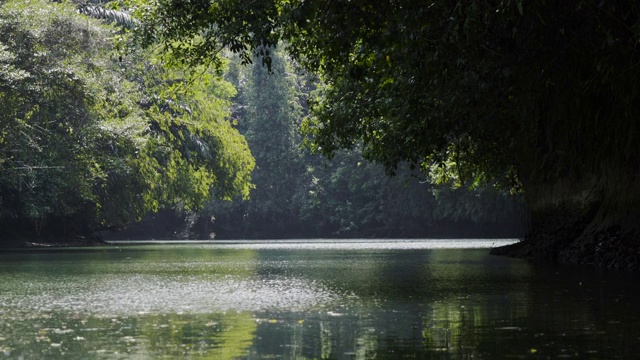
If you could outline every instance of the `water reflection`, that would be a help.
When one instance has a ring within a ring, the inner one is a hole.
[[[357,245],[353,248],[309,247],[232,248],[201,244],[176,246],[161,245],[132,247],[0,253],[0,358],[198,358],[373,359],[418,358],[434,359],[555,358],[631,358],[640,351],[640,313],[635,309],[640,297],[634,278],[592,270],[532,265],[524,261],[488,256],[485,250],[440,249],[399,246],[395,248]]]

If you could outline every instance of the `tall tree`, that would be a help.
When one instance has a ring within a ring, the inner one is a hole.
[[[238,236],[282,237],[296,232],[299,204],[297,198],[305,170],[301,157],[299,126],[302,116],[302,112],[295,81],[295,75],[290,63],[276,52],[272,57],[271,72],[258,63],[248,69],[235,67],[236,72],[231,75],[239,91],[236,101],[236,119],[256,160],[256,167],[252,174],[252,180],[255,185],[249,201],[232,203],[215,202],[211,204],[211,212],[215,218],[215,222]]]
[[[617,249],[623,244],[637,249],[640,218],[640,186],[636,180],[640,170],[640,134],[637,130],[639,66],[640,8],[634,0],[558,2],[546,1],[439,1],[427,3],[412,1],[323,1],[187,2],[176,11],[176,0],[164,0],[150,7],[142,29],[147,39],[162,41],[195,63],[227,46],[245,57],[285,38],[290,55],[310,70],[319,72],[327,85],[322,98],[311,108],[314,115],[310,125],[317,149],[328,155],[362,140],[366,157],[383,163],[391,173],[399,162],[408,161],[426,170],[451,162],[460,182],[467,184],[494,180],[508,187],[523,188],[536,231],[530,235],[533,253],[621,267]],[[201,46],[182,48],[204,29],[211,29]],[[631,251],[623,262],[640,265],[640,252]]]
[[[258,61],[248,68],[240,66],[238,59],[233,59],[227,76],[238,88],[238,94],[234,101],[234,115],[256,158],[257,166],[252,176],[256,188],[248,201],[231,203],[215,201],[199,220],[201,226],[194,229],[199,237],[208,237],[212,231],[219,237],[268,238],[295,237],[342,237],[463,236],[480,236],[518,234],[517,227],[510,226],[502,231],[496,229],[517,221],[510,218],[517,202],[487,188],[480,188],[470,192],[462,188],[452,192],[446,184],[436,188],[416,179],[419,173],[402,166],[397,177],[386,177],[382,166],[362,159],[361,147],[337,152],[332,162],[300,149],[300,135],[296,132],[304,114],[304,99],[309,98],[316,82],[303,75],[293,72],[291,60],[276,54],[271,65],[271,73]],[[213,215],[214,226],[206,226]]]
[[[297,216],[296,194],[305,171],[301,158],[299,125],[302,115],[295,82],[295,76],[291,67],[280,54],[276,53],[271,58],[271,72],[261,65],[257,64],[252,67],[247,83],[246,99],[247,103],[246,123],[247,129],[245,135],[256,160],[256,168],[252,176],[257,185],[252,197],[247,213],[248,221],[254,225],[264,227],[268,224],[275,233],[284,231]]]
[[[122,225],[162,206],[174,206],[187,209],[200,207],[212,196],[223,198],[248,195],[253,160],[244,140],[228,121],[229,103],[233,88],[219,77],[211,75],[196,86],[185,87],[186,69],[164,67],[167,59],[148,51],[138,51],[122,62],[116,58],[111,40],[119,31],[77,13],[76,7],[40,0],[3,2],[0,6],[0,103],[3,109],[0,119],[0,221],[2,240],[16,238],[73,238],[77,234],[90,235],[98,228]]]

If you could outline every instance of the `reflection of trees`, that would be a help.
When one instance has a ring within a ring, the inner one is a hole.
[[[158,281],[208,281],[230,276],[240,280],[248,280],[255,276],[255,250],[226,251],[192,246],[159,247],[146,246],[142,247],[123,247],[122,251],[116,247],[94,248],[86,250],[43,251],[27,254],[17,254],[13,262],[0,262],[0,272],[12,275],[3,279],[0,289],[14,307],[0,309],[0,348],[26,358],[58,357],[64,352],[66,358],[86,358],[88,354],[136,354],[145,358],[194,356],[216,359],[230,359],[246,356],[252,344],[257,326],[251,312],[214,313],[205,315],[183,314],[129,314],[130,310],[123,308],[123,314],[93,316],[89,314],[104,304],[91,304],[88,299],[111,299],[110,293],[117,294],[132,283],[144,287],[148,282],[154,290]],[[21,310],[21,303],[43,305],[45,309]],[[75,313],[63,307],[76,306],[84,313]],[[48,303],[60,303],[49,309]],[[38,335],[34,340],[32,325]],[[72,305],[66,301],[79,302]],[[78,261],[80,253],[83,260]]]
[[[356,358],[389,357],[393,354],[412,356],[429,353],[472,354],[487,339],[480,329],[493,328],[492,320],[505,317],[513,321],[527,314],[527,299],[528,285],[524,283],[508,283],[515,277],[526,275],[529,264],[516,265],[501,258],[487,258],[485,251],[438,250],[413,252],[361,251],[354,257],[354,253],[328,252],[319,257],[317,251],[281,252],[280,259],[288,264],[302,263],[304,267],[295,267],[295,275],[348,290],[358,299],[349,303],[348,310],[336,304],[320,313],[305,319],[302,357],[340,358],[347,354]],[[510,290],[510,298],[506,299],[486,290],[497,283],[497,288]],[[281,275],[288,275],[289,270],[271,268],[272,264],[257,271],[267,276],[279,271]],[[259,333],[273,332],[275,324],[260,325]],[[295,343],[283,333],[277,342],[290,344]],[[292,335],[294,327],[285,328],[280,325],[280,331]],[[287,356],[281,351],[273,349],[268,354]],[[343,316],[332,316],[327,313],[337,313]],[[260,353],[264,348],[259,340]]]
[[[343,357],[346,354],[354,356],[358,359],[368,358],[375,353],[377,342],[376,336],[363,329],[362,325],[357,318],[352,318],[341,321],[330,317],[319,321],[320,348],[321,359],[331,359]]]
[[[141,332],[148,338],[150,350],[162,355],[181,356],[187,355],[192,356],[196,355],[213,359],[233,359],[246,356],[253,342],[257,326],[251,312],[231,312],[200,315],[189,315],[172,314],[160,317],[150,317],[148,322],[143,322]],[[256,252],[250,249],[227,251],[187,246],[173,248],[168,262],[166,251],[146,251],[140,254],[139,260],[155,264],[154,268],[161,273],[179,272],[179,276],[189,276],[188,281],[198,278],[210,279],[231,276],[238,279],[246,280],[256,276],[255,258]]]
[[[229,312],[203,315],[193,315],[189,316],[176,314],[144,318],[139,321],[140,332],[147,340],[149,354],[180,357],[185,356],[196,356],[213,359],[233,359],[247,355],[253,342],[257,326],[252,314],[248,312]]]
[[[367,251],[357,252],[218,250],[176,247],[170,253],[152,247],[144,251],[127,251],[127,255],[101,250],[95,254],[88,253],[76,268],[70,255],[51,262],[43,252],[34,266],[0,263],[0,271],[10,274],[0,284],[0,296],[7,306],[0,307],[0,349],[11,348],[11,357],[56,358],[63,352],[67,358],[99,357],[102,351],[108,356],[127,354],[144,358],[181,357],[228,359],[241,357],[299,359],[336,358],[375,359],[410,358],[482,358],[535,356],[553,358],[560,354],[582,357],[633,357],[639,350],[640,314],[634,310],[639,298],[634,278],[628,279],[596,272],[537,266],[498,257],[485,257],[483,251],[432,251],[410,252]],[[113,281],[134,275],[144,277],[144,270],[156,280],[215,282],[221,278],[252,281],[281,277],[294,277],[340,295],[333,300],[299,312],[282,309],[278,311],[183,314],[178,313],[113,315],[99,317],[70,312],[19,309],[19,303],[35,296],[56,301],[63,292],[78,291],[82,296],[94,291],[118,291],[122,283]]]
[[[500,326],[495,323],[495,312],[502,312],[501,317],[514,317],[510,320],[515,321],[518,317],[526,315],[526,307],[520,308],[515,308],[509,305],[503,306],[499,303],[494,303],[492,299],[486,298],[480,305],[468,306],[469,299],[452,299],[431,304],[423,317],[422,335],[424,348],[430,351],[444,351],[455,354],[478,355],[485,342],[489,340],[496,340],[486,336],[492,331],[495,336],[499,336],[495,329]]]
[[[527,282],[514,282],[513,279],[521,279],[529,276],[530,268],[529,264],[509,262],[499,258],[489,258],[481,251],[466,251],[442,250],[432,252],[432,263],[438,264],[438,271],[428,276],[433,284],[431,287],[437,300],[427,304],[423,309],[422,328],[423,346],[428,351],[444,351],[448,353],[467,356],[478,356],[486,342],[496,340],[486,334],[492,331],[495,337],[495,327],[507,326],[530,312],[527,295],[530,290]],[[496,318],[507,324],[496,324]],[[443,298],[437,294],[447,294]]]
[[[24,316],[18,324],[4,314],[8,325],[0,324],[1,335],[0,348],[10,353],[12,357],[29,359],[48,358],[83,359],[96,357],[137,358],[172,358],[195,357],[207,359],[234,359],[247,356],[254,339],[256,324],[251,313],[236,313],[232,312],[201,315],[168,314],[162,315],[143,315],[127,317],[89,317],[61,312],[56,313]]]
[[[494,323],[494,319],[507,319],[509,324],[528,314],[527,294],[530,290],[526,282],[512,283],[514,278],[526,277],[530,268],[526,263],[513,263],[501,258],[487,258],[484,251],[439,250],[422,252],[372,252],[358,255],[357,261],[347,255],[334,257],[329,261],[316,260],[316,268],[309,272],[310,277],[341,275],[332,284],[346,284],[358,297],[357,304],[352,304],[347,312],[339,308],[334,311],[345,316],[320,315],[305,321],[306,342],[304,355],[309,358],[320,355],[324,358],[340,358],[348,354],[358,359],[373,358],[421,357],[426,355],[444,358],[451,356],[479,354],[479,349],[491,339],[486,330],[501,326]],[[335,267],[334,261],[342,261],[342,267]],[[318,275],[317,266],[327,270]],[[364,262],[366,271],[357,270]],[[495,295],[489,290],[496,287]],[[509,298],[502,295],[508,290]]]

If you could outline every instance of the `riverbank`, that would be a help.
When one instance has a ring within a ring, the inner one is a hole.
[[[527,236],[524,241],[513,244],[492,249],[489,253],[496,255],[528,259],[535,262],[548,262],[569,264],[586,265],[623,271],[636,272],[640,271],[640,243],[634,233],[625,233],[613,229],[580,235],[571,240],[565,237],[555,237],[551,234],[537,234]]]
[[[509,246],[493,249],[491,254],[529,259],[533,261],[584,265],[625,271],[640,272],[640,179],[633,167],[618,165],[612,163],[599,169],[586,169],[581,175],[569,173],[557,178],[546,178],[540,164],[539,171],[524,175],[526,186],[524,194],[529,216],[527,233],[522,242]]]
[[[78,237],[71,239],[57,239],[53,240],[49,239],[11,239],[0,241],[0,249],[12,249],[35,248],[69,247],[92,246],[98,246],[105,245],[108,243],[98,237],[92,236],[90,237]]]

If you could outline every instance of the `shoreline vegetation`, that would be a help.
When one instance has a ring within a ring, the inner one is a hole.
[[[97,238],[82,239],[76,238],[77,239],[62,240],[51,242],[47,242],[40,240],[21,240],[5,241],[0,244],[0,251],[7,250],[29,249],[50,248],[82,247],[109,245],[108,242]]]
[[[252,64],[244,64],[240,57],[227,51],[215,69],[201,67],[194,85],[190,68],[174,63],[177,59],[140,48],[128,39],[123,39],[131,49],[123,54],[108,38],[125,35],[118,21],[110,26],[90,17],[92,8],[79,11],[72,5],[42,0],[4,2],[0,11],[0,69],[7,69],[8,76],[0,75],[0,87],[7,86],[12,97],[0,99],[7,111],[0,116],[0,125],[6,125],[6,133],[0,133],[0,236],[4,247],[14,244],[76,244],[99,242],[95,237],[104,228],[130,228],[121,235],[127,238],[167,238],[384,237],[467,236],[510,235],[520,232],[521,224],[510,218],[523,212],[521,199],[491,183],[479,184],[473,189],[448,183],[442,173],[442,184],[433,184],[429,175],[402,163],[390,178],[383,165],[364,158],[362,145],[336,152],[331,160],[311,151],[301,133],[312,99],[323,85],[315,76],[301,70],[283,49],[272,51],[268,70],[256,55]],[[123,15],[116,10],[106,10],[98,15]]]
[[[283,46],[289,56],[306,71],[323,79],[310,102],[309,115],[303,123],[311,148],[331,158],[341,149],[360,147],[365,158],[381,163],[392,174],[403,162],[422,171],[431,181],[471,188],[487,184],[523,195],[529,219],[524,243],[494,252],[539,260],[593,265],[628,270],[638,269],[640,262],[640,133],[638,129],[640,86],[640,51],[640,6],[632,1],[527,2],[523,1],[478,2],[458,1],[423,4],[412,0],[332,2],[317,0],[290,2],[268,0],[239,8],[237,3],[225,3],[207,9],[195,4],[179,9],[160,3],[141,18],[147,46],[164,45],[184,61],[196,64],[218,54],[214,45],[220,42],[232,44],[230,49],[249,64],[256,54],[268,67],[273,59],[272,47]],[[203,40],[196,35],[209,27],[221,30],[214,38]],[[181,48],[183,43],[199,45]]]
[[[218,245],[263,246],[274,247],[283,246],[287,247],[293,244],[302,244],[315,246],[353,246],[353,244],[364,244],[368,248],[372,246],[389,246],[395,244],[411,244],[420,248],[426,244],[438,244],[436,248],[441,248],[444,243],[450,242],[454,248],[459,249],[462,241],[473,249],[478,249],[478,242],[482,243],[481,248],[485,249],[488,254],[501,244],[516,242],[521,240],[516,238],[508,237],[494,237],[490,238],[478,237],[440,238],[436,237],[418,238],[321,238],[289,238],[267,239],[228,239],[192,240],[188,239],[176,240],[149,239],[143,240],[103,240],[95,237],[88,239],[82,239],[78,238],[67,241],[48,242],[23,240],[19,241],[0,243],[0,253],[22,253],[32,251],[45,251],[49,250],[58,251],[72,251],[89,248],[113,247],[117,248],[133,246],[152,246],[165,245],[169,247],[184,245]]]
[[[427,4],[413,0],[327,2],[323,0],[287,1],[180,1],[98,1],[96,6],[81,1],[9,0],[0,3],[0,239],[8,244],[98,243],[98,229],[121,229],[156,213],[171,212],[177,222],[148,222],[146,230],[173,223],[168,235],[186,238],[263,238],[308,235],[352,236],[462,234],[489,224],[499,231],[521,230],[525,240],[492,253],[551,262],[582,264],[625,270],[640,271],[640,106],[640,6],[632,1],[525,2],[521,0],[492,2],[454,1]]]
[[[401,240],[405,241],[440,240],[446,241],[451,240],[471,239],[476,240],[486,239],[493,240],[518,239],[516,238],[507,236],[501,237],[450,237],[446,238],[440,237],[396,237],[340,238],[304,238],[300,237],[292,238],[247,239],[210,239],[206,240],[192,239],[140,239],[132,240],[128,239],[108,240],[96,236],[94,237],[69,239],[64,240],[60,239],[55,241],[31,240],[21,240],[5,241],[0,243],[0,251],[7,250],[51,248],[83,247],[116,245],[142,245],[160,243],[175,244],[186,243],[205,243],[209,244],[222,243],[226,243],[238,241],[251,241],[268,243],[269,242],[312,241],[316,240],[336,242],[347,242],[355,240],[362,241],[375,241],[388,240],[391,242]]]

